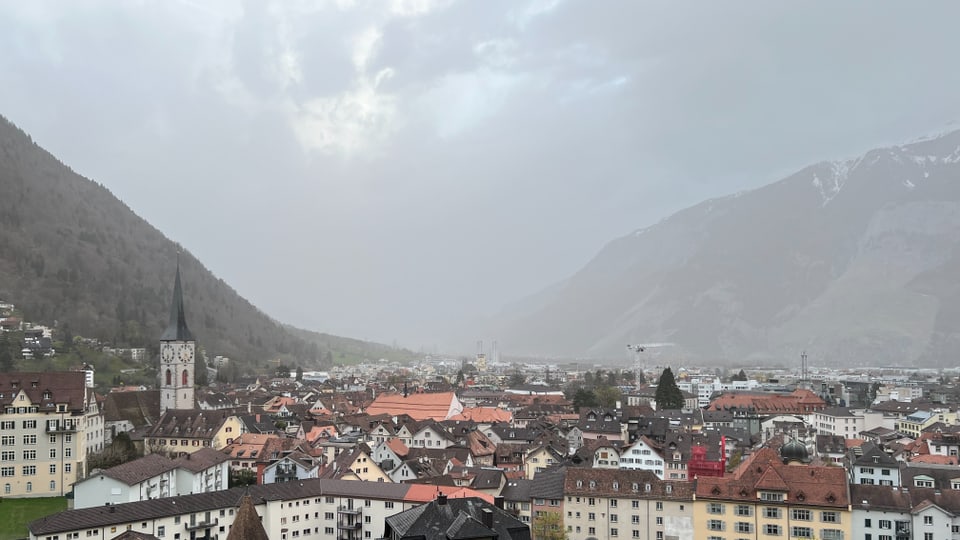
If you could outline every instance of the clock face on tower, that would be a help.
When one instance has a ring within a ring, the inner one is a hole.
[[[167,343],[162,346],[161,351],[161,357],[164,362],[172,362],[174,358],[175,354],[173,345]]]
[[[194,352],[192,347],[182,347],[180,351],[180,357],[181,361],[185,362],[189,362],[193,360]]]

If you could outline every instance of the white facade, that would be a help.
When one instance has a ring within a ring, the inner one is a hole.
[[[171,409],[195,409],[194,386],[194,367],[195,341],[165,341],[161,343],[160,366],[161,412]]]
[[[622,469],[639,470],[645,470],[653,472],[660,479],[664,479],[665,475],[665,463],[658,451],[648,444],[642,438],[633,444],[625,448],[621,453],[618,466]]]
[[[78,509],[141,501],[174,496],[213,492],[227,489],[229,478],[229,462],[225,461],[195,472],[183,467],[178,467],[171,465],[170,469],[138,482],[129,484],[109,476],[101,471],[75,484],[74,489],[75,499],[74,508]]]

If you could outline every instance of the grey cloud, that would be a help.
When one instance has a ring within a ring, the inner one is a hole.
[[[812,161],[846,155],[941,128],[960,114],[960,74],[952,68],[959,42],[953,27],[960,7],[951,2],[864,5],[812,2],[789,6],[765,2],[627,3],[560,2],[552,9],[519,23],[523,3],[461,1],[418,17],[392,17],[379,1],[341,10],[335,3],[314,6],[298,3],[205,4],[104,2],[91,4],[36,3],[0,6],[1,111],[74,168],[107,185],[135,210],[188,248],[249,299],[279,319],[321,330],[417,345],[441,342],[460,321],[474,320],[577,270],[604,242],[708,197],[762,185]],[[322,149],[306,147],[295,123],[311,110],[321,123],[352,102],[358,112],[369,102],[384,108],[369,118],[331,130],[363,145],[348,156],[336,144]],[[379,28],[380,42],[362,74],[353,66],[354,40],[368,28]],[[384,101],[363,101],[362,89],[388,70],[372,91]],[[284,78],[286,53],[292,55],[300,79]]]

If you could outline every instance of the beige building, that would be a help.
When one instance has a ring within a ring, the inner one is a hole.
[[[564,524],[569,540],[584,540],[591,537],[600,540],[630,540],[634,539],[653,540],[690,540],[694,539],[693,522],[693,492],[691,483],[662,481],[651,471],[580,468],[568,468],[564,482],[564,499],[563,508]]]
[[[77,478],[83,475],[85,460],[88,454],[101,451],[104,443],[104,420],[98,409],[94,393],[86,387],[84,372],[19,372],[15,373],[0,373],[0,497],[40,497],[61,496],[69,492]]]

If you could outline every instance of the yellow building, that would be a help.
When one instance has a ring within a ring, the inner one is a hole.
[[[957,413],[947,410],[940,409],[930,410],[919,410],[899,420],[895,425],[895,429],[908,436],[915,439],[920,437],[920,433],[927,428],[938,422],[954,426],[957,422]]]
[[[815,466],[803,464],[806,450],[797,442],[790,442],[781,450],[782,456],[772,449],[764,448],[753,454],[736,468],[734,472],[723,477],[699,477],[696,482],[694,509],[694,527],[697,539],[710,540],[749,538],[792,538],[827,540],[852,540],[852,517],[846,473],[842,467]]]
[[[223,449],[243,432],[244,425],[237,415],[229,410],[211,410],[188,409],[184,410],[167,410],[156,424],[145,436],[145,453],[162,453],[173,456],[190,454],[206,446],[219,450]]]
[[[0,373],[0,497],[40,497],[61,496],[69,492],[77,478],[85,473],[84,467],[86,455],[103,450],[104,422],[97,405],[94,393],[86,387],[85,372],[16,372],[12,373]]]

